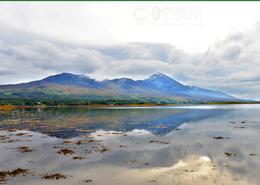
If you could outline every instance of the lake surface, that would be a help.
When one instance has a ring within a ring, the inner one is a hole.
[[[90,109],[86,107],[67,107],[29,108],[0,113],[0,171],[6,173],[0,173],[0,184],[24,185],[67,184],[79,185],[84,184],[113,185],[183,185],[194,184],[200,185],[223,184],[228,185],[242,184],[249,185],[260,184],[260,105],[205,105],[201,106],[155,107],[119,107]]]

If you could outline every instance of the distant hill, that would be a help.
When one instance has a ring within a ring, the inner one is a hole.
[[[25,83],[10,85],[0,85],[0,100],[3,102],[15,102],[16,104],[27,103],[34,103],[38,102],[47,103],[59,103],[59,102],[80,104],[93,103],[127,103],[193,103],[218,102],[236,102],[241,100],[230,95],[220,92],[193,86],[187,86],[180,83],[166,75],[161,73],[157,73],[143,80],[134,80],[127,78],[112,79],[112,80],[97,81],[86,76],[67,73],[63,73],[51,76],[50,76],[41,80]]]

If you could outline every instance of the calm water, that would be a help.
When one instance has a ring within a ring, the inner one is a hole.
[[[33,108],[0,113],[0,171],[11,171],[19,168],[28,169],[28,173],[15,176],[6,176],[0,183],[9,184],[33,185],[42,184],[69,184],[132,185],[154,184],[158,185],[217,184],[260,184],[260,105],[219,105],[217,106],[197,106],[163,107],[104,108],[94,109],[69,107],[65,108]],[[64,174],[66,178],[56,180],[43,178],[54,173]],[[24,152],[21,147],[29,147]]]

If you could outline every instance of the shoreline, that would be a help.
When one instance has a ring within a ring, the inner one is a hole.
[[[206,103],[180,104],[157,104],[153,103],[135,104],[99,104],[81,105],[7,105],[0,105],[0,111],[8,111],[16,109],[36,108],[40,108],[57,107],[80,107],[97,108],[116,107],[165,107],[182,106],[201,105],[225,105],[248,104],[260,104],[260,102],[210,102]]]

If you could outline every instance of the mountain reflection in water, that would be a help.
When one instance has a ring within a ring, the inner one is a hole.
[[[79,136],[86,133],[84,130],[89,132],[101,129],[109,131],[110,130],[126,132],[138,129],[146,130],[156,135],[163,135],[168,133],[177,128],[184,123],[202,120],[203,119],[220,115],[230,110],[214,109],[170,109],[172,108],[164,109],[157,108],[147,109],[92,109],[76,107],[49,107],[47,108],[32,108],[21,110],[17,110],[11,113],[13,114],[0,115],[0,119],[1,123],[0,128],[22,129],[27,128],[32,131],[47,133],[51,136],[54,136],[60,138],[69,138]]]
[[[217,106],[152,107],[130,107],[124,108],[120,107],[92,109],[76,107],[59,107],[33,108],[0,113],[0,161],[1,171],[0,185],[2,180],[8,185],[68,185],[72,184],[81,185],[88,183],[100,185],[122,185],[185,185],[189,184],[202,185],[218,185],[222,184],[229,185],[253,185],[260,184],[259,174],[260,168],[260,141],[259,137],[260,125],[260,105],[219,105]],[[29,169],[28,173],[15,177],[9,174],[19,168],[24,170]],[[56,177],[60,179],[47,179]]]

